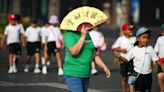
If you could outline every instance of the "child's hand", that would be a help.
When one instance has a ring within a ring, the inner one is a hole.
[[[120,53],[116,51],[114,51],[114,56],[119,58],[120,57]]]
[[[125,53],[127,53],[127,50],[123,48],[122,49],[121,47],[120,52]]]
[[[106,67],[104,69],[105,75],[106,73],[106,78],[110,78],[111,77],[111,73],[109,69]]]

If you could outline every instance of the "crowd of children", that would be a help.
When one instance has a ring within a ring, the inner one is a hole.
[[[15,73],[18,71],[16,67],[16,63],[15,62],[19,60],[21,53],[21,44],[22,46],[22,47],[26,48],[26,66],[25,64],[24,72],[29,72],[29,66],[32,56],[34,56],[35,60],[35,64],[34,73],[38,73],[42,72],[43,74],[47,74],[47,67],[49,64],[50,63],[49,59],[52,53],[53,54],[56,56],[56,57],[58,65],[58,75],[63,75],[62,64],[62,60],[60,52],[60,49],[64,46],[60,46],[58,45],[63,45],[62,42],[62,35],[60,31],[59,27],[57,27],[58,21],[58,19],[56,15],[51,16],[49,20],[45,20],[44,22],[44,26],[43,27],[39,27],[37,21],[35,20],[31,21],[31,23],[29,27],[27,27],[26,32],[23,27],[23,26],[20,22],[20,17],[19,15],[11,14],[9,15],[8,16],[8,20],[9,24],[5,27],[4,34],[2,38],[1,45],[1,47],[3,47],[6,39],[7,39],[7,43],[9,50],[9,68],[8,73]],[[41,72],[40,61],[42,60],[42,71]],[[43,56],[41,53],[41,49],[43,49]],[[41,55],[42,57],[42,59],[41,60]]]
[[[158,73],[157,75],[161,92],[164,92],[164,63],[163,65],[164,59],[164,25],[161,26],[161,36],[158,38],[154,48],[148,44],[151,34],[151,30],[145,27],[139,27],[136,33],[136,37],[133,37],[133,30],[136,27],[128,23],[124,23],[121,27],[121,31],[122,35],[121,34],[112,46],[113,54],[114,52],[115,57],[119,58],[120,66],[120,71],[122,78],[121,85],[122,83],[122,92],[126,92],[128,80],[129,82],[129,86],[130,92],[151,92],[152,78],[152,68],[158,64]],[[36,20],[32,21],[29,27],[25,31],[23,26],[20,22],[20,15],[10,14],[8,17],[9,24],[5,27],[4,34],[0,45],[2,48],[6,39],[9,50],[9,66],[8,73],[15,73],[18,71],[15,63],[19,60],[21,53],[21,47],[26,48],[27,52],[26,59],[26,64],[23,72],[29,72],[29,66],[32,56],[36,57],[35,58],[35,64],[34,73],[39,73],[41,72],[46,75],[48,71],[48,67],[50,63],[50,58],[52,54],[56,57],[57,64],[58,68],[58,74],[59,76],[63,75],[63,62],[60,50],[64,48],[63,38],[60,30],[57,25],[59,22],[58,17],[54,15],[49,18],[49,20],[44,20],[44,27],[39,27]],[[92,31],[88,32],[93,42],[93,44],[96,49],[96,56],[99,56],[100,52],[106,49],[106,43],[103,34],[99,31],[98,27],[94,27]],[[97,71],[94,59],[93,58],[91,66],[92,67],[91,74],[95,74],[99,71]],[[65,73],[71,74],[73,72],[67,71],[67,67],[71,68],[65,64]],[[65,76],[66,80],[70,79],[69,76]],[[68,42],[64,42],[68,44],[65,46],[70,48]],[[131,76],[136,76],[134,81]],[[107,68],[106,72],[111,73]],[[40,63],[42,60],[42,69]],[[131,83],[132,80],[135,83]],[[64,39],[67,41],[69,39]],[[72,74],[77,75],[75,73]]]

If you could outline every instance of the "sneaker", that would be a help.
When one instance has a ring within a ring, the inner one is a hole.
[[[42,68],[42,74],[47,74],[47,66],[44,65]]]
[[[61,76],[63,75],[63,71],[62,68],[59,68],[58,71],[58,75]]]
[[[13,72],[16,73],[17,71],[17,69],[15,63],[13,65]]]
[[[17,72],[17,68],[15,67],[13,67],[13,72],[16,73]]]
[[[24,71],[25,72],[29,72],[29,67],[30,66],[26,65]]]
[[[10,67],[8,71],[9,75],[10,74],[14,72],[13,70],[13,67]]]
[[[34,73],[40,73],[42,71],[38,68],[35,68],[34,71]]]
[[[92,76],[93,75],[97,74],[97,69],[92,69],[91,72]]]

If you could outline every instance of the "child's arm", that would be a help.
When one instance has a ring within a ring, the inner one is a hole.
[[[128,60],[124,57],[121,56],[119,52],[115,51],[114,52],[114,56],[118,58],[124,62],[128,62]]]
[[[22,47],[25,47],[26,45],[26,38],[24,34],[21,34],[21,39]]]
[[[95,56],[95,60],[96,64],[102,68],[108,77],[111,77],[111,73],[107,66],[105,65],[103,61],[99,56]]]
[[[127,53],[127,50],[123,48],[114,48],[111,50],[123,53]]]
[[[2,37],[0,48],[1,47],[5,46],[4,45],[4,41],[5,41],[7,37],[8,36],[4,34]]]
[[[155,66],[160,65],[164,73],[164,66],[160,60],[157,60],[157,62],[156,60],[154,64],[153,62],[153,67],[157,67]]]

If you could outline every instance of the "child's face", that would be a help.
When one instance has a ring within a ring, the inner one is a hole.
[[[15,20],[11,20],[10,22],[13,26],[14,24],[15,26],[16,22]]]
[[[146,46],[149,41],[149,34],[147,33],[143,34],[141,34],[141,35],[137,37],[138,42],[139,40],[139,45],[142,46]]]
[[[35,28],[37,25],[35,23],[31,23],[31,26]]]
[[[125,36],[131,37],[133,35],[133,31],[131,30],[127,30],[123,32]]]

